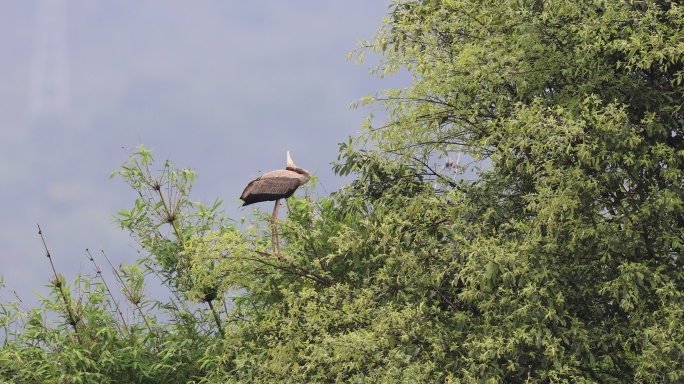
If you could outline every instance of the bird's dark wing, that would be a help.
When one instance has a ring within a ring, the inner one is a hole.
[[[270,175],[274,172],[271,172],[249,183],[241,195],[240,199],[244,201],[243,206],[265,201],[274,201],[283,198],[287,198],[291,196],[300,185],[300,180],[295,177],[288,177],[286,173]]]

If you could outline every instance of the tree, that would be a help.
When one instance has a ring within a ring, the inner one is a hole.
[[[389,122],[368,128],[363,136],[341,146],[340,174],[357,173],[358,179],[334,196],[310,205],[306,214],[291,216],[286,227],[287,261],[329,278],[327,283],[297,279],[270,283],[278,292],[248,326],[260,346],[256,352],[243,349],[235,375],[246,369],[264,380],[303,381],[625,382],[676,382],[683,377],[684,334],[682,308],[682,144],[683,11],[677,2],[564,2],[556,1],[510,2],[422,1],[395,3],[382,31],[367,47],[382,53],[386,60],[377,70],[383,77],[405,67],[415,75],[412,87],[365,99],[388,110]],[[476,181],[459,180],[433,164],[458,150],[489,162]],[[375,150],[363,150],[368,142]]]
[[[0,321],[3,333],[0,355],[0,381],[12,383],[147,383],[192,382],[207,376],[201,360],[221,342],[221,326],[217,309],[210,305],[217,297],[212,285],[198,286],[189,279],[188,265],[179,258],[185,240],[194,235],[231,229],[227,220],[217,212],[220,202],[207,206],[188,200],[195,175],[190,169],[177,169],[169,160],[157,171],[150,150],[140,145],[118,173],[140,195],[132,209],[119,211],[117,222],[137,239],[146,254],[134,264],[115,266],[104,251],[99,256],[85,250],[94,267],[94,276],[80,275],[70,284],[55,268],[45,237],[39,226],[39,232],[54,273],[50,295],[41,299],[40,308],[26,309],[20,299],[1,304]],[[152,298],[146,287],[158,278],[169,288],[174,298],[162,301]],[[96,260],[106,259],[114,276],[109,276],[100,268]],[[200,301],[208,304],[208,309],[193,304]],[[189,296],[191,286],[194,290],[199,296]]]
[[[679,382],[684,376],[684,271],[680,255],[683,246],[684,96],[684,11],[677,2],[572,1],[538,0],[487,3],[454,0],[395,2],[379,34],[356,53],[360,56],[370,48],[385,57],[376,72],[384,77],[405,68],[413,73],[413,86],[362,99],[389,112],[381,126],[370,120],[364,134],[341,145],[336,172],[357,178],[332,196],[314,200],[290,197],[290,215],[279,222],[282,261],[273,253],[270,218],[266,212],[241,231],[218,213],[219,203],[207,208],[187,200],[194,174],[165,165],[159,178],[152,174],[150,152],[141,147],[120,173],[140,195],[134,209],[120,212],[120,224],[132,232],[149,255],[144,265],[164,278],[178,298],[169,306],[169,322],[126,337],[120,343],[146,357],[143,365],[133,365],[122,353],[101,371],[92,368],[105,352],[79,357],[84,340],[101,345],[106,324],[119,324],[115,316],[85,316],[82,327],[64,310],[75,307],[65,294],[56,309],[64,314],[62,325],[51,333],[79,365],[64,368],[49,361],[60,352],[31,342],[36,337],[23,333],[1,351],[0,359],[19,355],[21,363],[0,367],[3,376],[34,366],[76,381],[95,371],[100,377],[124,368],[128,378],[152,377],[170,367],[178,370],[178,381],[217,382]],[[476,179],[462,177],[473,164],[437,166],[458,151],[485,162]],[[232,308],[210,305],[231,297]],[[207,306],[194,312],[184,309],[192,302]]]
[[[595,381],[606,382],[682,380],[684,344],[682,321],[682,168],[683,130],[684,22],[682,7],[675,1],[635,2],[609,1],[585,2],[534,1],[485,3],[458,1],[397,2],[377,40],[368,46],[384,54],[386,61],[378,70],[390,75],[403,66],[414,72],[414,86],[365,100],[381,102],[390,114],[389,125],[369,131],[359,142],[372,141],[385,162],[400,162],[413,169],[415,181],[431,174],[441,186],[434,194],[444,201],[443,217],[457,217],[460,224],[449,227],[451,243],[459,243],[445,274],[453,277],[448,297],[455,315],[469,318],[464,336],[454,339],[455,351],[444,363],[456,377],[499,381]],[[491,164],[476,183],[454,182],[436,172],[430,161],[456,150],[487,158]],[[344,169],[359,168],[354,156],[348,156]]]

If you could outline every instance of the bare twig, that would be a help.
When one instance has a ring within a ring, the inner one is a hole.
[[[75,313],[72,306],[72,302],[69,297],[64,287],[61,279],[55,268],[51,255],[48,248],[41,229],[38,223],[38,233],[40,236],[45,249],[47,257],[50,262],[54,275],[54,279],[53,283],[60,291],[62,298],[64,302],[65,308],[69,317],[69,322],[74,329],[76,337],[79,343],[83,343],[78,333],[78,329],[79,319]]]
[[[94,259],[89,250],[86,247],[86,253],[88,258],[93,264],[95,268],[97,274],[100,278],[104,286],[110,297],[113,301],[115,307],[121,319],[124,329],[128,336],[130,336],[130,334],[126,320],[119,306],[118,301],[114,297],[103,275],[100,267],[95,263]]]
[[[281,270],[287,272],[309,279],[322,284],[328,287],[335,285],[335,282],[330,277],[321,275],[311,271],[304,267],[299,266],[293,263],[289,263],[286,265],[279,265],[272,263],[259,259],[252,259],[258,262]],[[254,252],[263,256],[271,256],[270,254],[256,250]]]
[[[108,262],[113,272],[121,285],[121,288],[125,290],[125,294],[127,298],[134,306],[139,313],[146,325],[149,331],[154,334],[157,335],[155,331],[152,328],[147,318],[140,305],[140,300],[134,298],[134,294],[130,288],[126,284],[123,280],[118,271],[114,266],[110,259],[107,255],[104,250],[101,249],[101,252]]]

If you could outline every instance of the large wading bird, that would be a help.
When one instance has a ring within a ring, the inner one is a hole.
[[[282,259],[279,250],[279,244],[276,225],[276,220],[281,199],[288,199],[296,190],[296,189],[310,180],[310,173],[306,170],[295,165],[288,150],[287,155],[287,164],[285,170],[277,170],[266,173],[249,183],[239,198],[244,202],[243,206],[265,201],[275,201],[275,204],[272,216],[272,221],[276,242],[278,245],[278,257]]]

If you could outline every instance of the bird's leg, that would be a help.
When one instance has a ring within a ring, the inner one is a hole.
[[[279,240],[278,231],[276,223],[280,202],[279,198],[275,203],[274,210],[272,216],[272,238],[274,254],[277,246],[277,255],[280,260],[284,259],[281,254]]]
[[[279,199],[275,201],[274,209],[272,215],[272,220],[275,224],[275,221],[277,218],[280,202],[280,199]]]
[[[287,199],[285,199],[287,211],[288,211],[288,216],[292,215],[291,214],[291,210],[289,206],[289,203]]]

